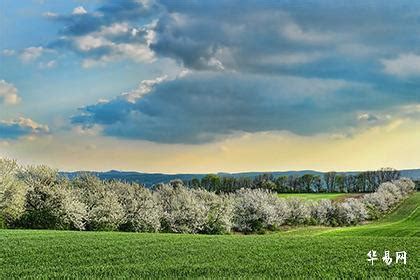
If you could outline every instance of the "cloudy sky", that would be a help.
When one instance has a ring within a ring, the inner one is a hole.
[[[116,169],[152,172],[219,172],[293,170],[301,169],[334,170],[358,170],[384,167],[405,168],[419,168],[420,162],[420,4],[413,1],[249,1],[90,0],[55,1],[51,0],[0,0],[0,156],[15,158],[26,165],[44,163],[63,170],[103,170]]]

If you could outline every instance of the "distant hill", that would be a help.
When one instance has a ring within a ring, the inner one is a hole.
[[[128,182],[133,182],[149,186],[160,183],[166,183],[175,179],[180,179],[184,181],[191,180],[195,178],[200,179],[208,174],[174,174],[152,173],[144,173],[128,171],[122,171],[112,170],[105,172],[91,172],[103,180],[116,179]],[[299,171],[287,171],[265,172],[253,172],[231,173],[216,173],[220,176],[225,177],[233,177],[237,178],[244,177],[249,177],[253,178],[259,175],[269,173],[276,177],[279,176],[288,176],[293,175],[300,176],[306,174],[323,175],[323,172],[308,170],[303,170]],[[414,180],[420,180],[420,169],[401,170],[401,176],[410,178]],[[62,172],[60,173],[71,178],[76,176],[81,172]],[[352,174],[356,174],[360,172],[354,171],[356,172],[341,172],[339,173]]]

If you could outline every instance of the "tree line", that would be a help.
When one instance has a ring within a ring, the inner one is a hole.
[[[334,192],[353,193],[362,193],[373,192],[383,183],[398,179],[402,176],[399,171],[391,168],[384,168],[374,171],[370,171],[360,172],[356,174],[350,174],[334,172],[327,172],[321,175],[307,174],[299,176],[295,175],[285,176],[275,176],[269,173],[259,175],[254,178],[248,177],[238,177],[240,178],[222,176],[211,174],[207,175],[201,179],[194,179],[184,182],[187,187],[194,188],[200,188],[218,193],[230,193],[243,188],[256,189],[264,189],[279,193],[330,193]]]

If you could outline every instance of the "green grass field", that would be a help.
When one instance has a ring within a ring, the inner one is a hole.
[[[395,211],[387,217],[375,223],[347,228],[336,228],[310,227],[286,230],[282,232],[263,235],[230,235],[218,236],[196,235],[122,233],[114,232],[84,232],[17,230],[0,230],[0,278],[15,278],[19,277],[36,278],[178,278],[276,278],[283,277],[306,278],[366,278],[371,277],[417,279],[420,274],[419,266],[420,222],[418,210],[420,194],[418,193],[408,199]],[[383,255],[384,250],[389,250],[395,259],[395,252],[405,250],[408,254],[407,265],[399,264],[386,265],[380,259]],[[367,254],[369,250],[377,250],[379,259],[373,266],[367,262]]]
[[[277,195],[282,198],[290,198],[294,197],[303,199],[308,200],[319,200],[324,199],[339,200],[360,195],[361,194],[343,193],[282,193]]]

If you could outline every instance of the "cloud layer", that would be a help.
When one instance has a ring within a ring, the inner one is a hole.
[[[28,118],[19,117],[21,118],[8,121],[0,121],[0,139],[7,140],[13,140],[18,139],[23,137],[40,135],[45,134],[49,132],[48,126],[39,124],[32,120]]]
[[[9,83],[4,80],[0,80],[0,104],[13,105],[18,104],[21,100],[21,98],[19,97],[17,88],[12,84]]]
[[[81,57],[84,68],[107,64],[124,59],[143,64],[169,58],[189,74],[144,81],[131,92],[118,95],[113,99],[82,107],[79,114],[72,116],[71,123],[84,128],[99,127],[104,135],[123,138],[146,140],[161,143],[203,143],[245,132],[288,131],[303,135],[325,133],[349,135],[354,130],[392,121],[389,111],[418,103],[420,82],[414,79],[420,75],[420,51],[415,48],[420,40],[415,34],[420,27],[420,22],[410,6],[399,3],[383,3],[379,1],[339,1],[333,4],[327,1],[315,1],[304,5],[287,1],[274,1],[270,2],[226,0],[218,1],[127,1],[101,1],[97,9],[86,9],[82,6],[75,7],[71,13],[65,15],[48,12],[44,14],[47,19],[62,25],[58,38],[43,47],[26,49],[21,55],[23,61],[35,60],[46,49],[74,52]]]
[[[301,134],[336,131],[354,125],[357,117],[352,110],[371,107],[367,96],[373,95],[366,85],[336,80],[312,79],[293,77],[268,77],[260,75],[204,72],[189,75],[171,80],[161,80],[144,94],[134,94],[140,89],[122,95],[110,101],[105,101],[82,108],[82,113],[72,118],[72,122],[87,127],[100,124],[104,129],[103,133],[112,136],[168,143],[199,143],[211,141],[227,135],[244,132],[255,132],[279,130],[286,130]]]

